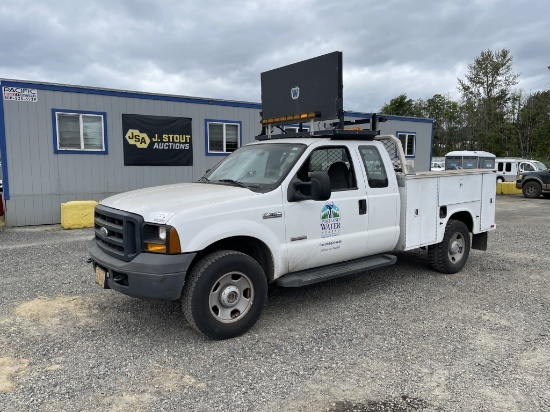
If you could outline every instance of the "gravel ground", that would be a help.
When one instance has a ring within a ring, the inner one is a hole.
[[[441,275],[429,269],[426,251],[399,253],[396,266],[299,289],[270,287],[267,306],[258,324],[246,335],[226,341],[209,341],[194,332],[186,323],[177,303],[140,301],[94,285],[91,265],[86,263],[86,243],[92,236],[91,229],[66,231],[57,226],[0,229],[0,411],[402,411],[550,411],[550,319],[550,275],[548,199],[529,200],[519,196],[501,196],[497,198],[497,231],[490,233],[488,252],[472,251],[467,266],[457,275]]]

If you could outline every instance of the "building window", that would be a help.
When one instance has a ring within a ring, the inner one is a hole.
[[[54,153],[94,153],[104,154],[107,152],[106,113],[75,111],[53,109],[52,112],[54,132]]]
[[[413,157],[415,156],[416,138],[416,133],[399,132],[398,131],[397,136],[401,142],[405,155],[406,156]]]
[[[230,153],[236,150],[241,145],[241,122],[222,121],[212,120],[206,120],[206,141],[207,155],[221,155]]]

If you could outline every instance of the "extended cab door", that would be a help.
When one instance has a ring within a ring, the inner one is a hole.
[[[367,248],[368,255],[391,251],[398,241],[400,229],[399,225],[400,217],[400,197],[393,165],[382,144],[373,142],[359,144],[357,148],[361,162],[363,177],[366,182],[368,227],[370,241]]]
[[[365,256],[369,239],[365,181],[362,176],[360,161],[354,148],[337,142],[326,141],[310,150],[309,155],[305,155],[296,172],[291,178],[307,182],[313,171],[326,171],[330,176],[332,193],[329,201],[315,201],[310,198],[307,189],[303,189],[303,200],[291,201],[287,198],[283,199],[289,272],[296,271],[357,258]],[[284,196],[288,191],[289,178],[283,190]]]

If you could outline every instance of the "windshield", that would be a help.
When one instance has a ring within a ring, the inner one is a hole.
[[[226,158],[213,169],[207,173],[201,181],[206,181],[210,183],[228,184],[245,187],[253,191],[266,192],[275,189],[284,178],[306,148],[305,144],[285,143],[266,143],[243,146]]]
[[[537,170],[547,170],[547,168],[543,163],[538,161],[534,161],[535,167],[536,165]]]

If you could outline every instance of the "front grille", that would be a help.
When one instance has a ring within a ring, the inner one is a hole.
[[[135,256],[141,252],[141,234],[140,229],[144,220],[141,216],[99,205],[95,209],[94,221],[95,233],[95,238],[98,245],[105,253],[125,261],[131,261]]]

